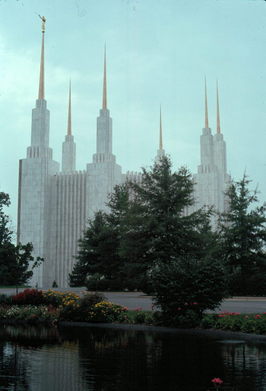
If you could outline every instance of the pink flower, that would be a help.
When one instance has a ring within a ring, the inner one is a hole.
[[[223,384],[223,381],[219,378],[214,378],[210,381],[215,385],[219,385]]]
[[[257,319],[261,318],[261,315],[257,314],[258,315],[255,315],[256,320]]]

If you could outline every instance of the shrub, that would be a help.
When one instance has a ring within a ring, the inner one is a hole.
[[[61,306],[64,302],[66,303],[71,300],[78,300],[79,296],[71,292],[59,292],[51,290],[45,291],[34,289],[27,289],[12,297],[12,304],[19,305],[50,305],[56,307]]]
[[[98,303],[103,301],[107,301],[106,297],[102,294],[97,292],[93,293],[87,293],[83,295],[80,299],[79,303],[81,308],[87,308],[87,309],[93,306]]]
[[[44,303],[47,305],[51,305],[55,307],[59,307],[60,306],[64,303],[66,303],[71,300],[78,300],[79,298],[80,297],[76,294],[71,292],[62,292],[50,290],[43,292],[44,299]]]
[[[59,307],[62,303],[64,295],[66,295],[61,292],[53,291],[54,290],[43,291],[44,300],[45,304],[54,306],[55,307]]]
[[[63,302],[65,303],[61,306],[60,307],[60,320],[77,321],[84,321],[78,302],[79,301],[71,300],[67,301],[69,302]]]
[[[97,293],[88,293],[83,296],[80,299],[78,295],[72,294],[65,295],[62,300],[60,318],[64,320],[81,321],[87,321],[89,311],[98,303],[105,299],[104,295]]]
[[[111,303],[106,301],[102,301],[94,305],[88,313],[87,318],[86,320],[90,322],[102,322],[106,323],[117,322],[117,321],[121,322],[125,320],[125,317],[127,309],[126,308],[116,304]]]
[[[216,262],[212,260],[198,260],[194,258],[181,257],[166,264],[158,263],[150,270],[150,277],[155,297],[155,304],[161,308],[163,323],[167,325],[194,327],[199,324],[204,310],[211,309],[215,309],[221,302],[226,294],[226,289],[225,274],[223,268]]]
[[[75,300],[71,299],[67,301],[63,301],[63,303],[60,309],[60,319],[63,320],[76,321],[99,322],[107,322],[124,321],[126,318],[126,308],[106,301],[102,301],[103,295],[97,293],[93,294],[88,294],[81,298]]]
[[[205,314],[202,318],[200,323],[200,327],[206,329],[210,328],[214,328],[214,326],[216,319],[217,315],[215,314]]]
[[[146,317],[146,316],[145,312],[141,311],[137,311],[136,313],[135,311],[134,317],[133,319],[134,323],[138,324],[142,324],[145,323]]]
[[[16,305],[39,305],[44,304],[45,300],[44,299],[43,293],[41,290],[33,289],[25,289],[24,291],[12,296],[12,303]]]
[[[238,313],[234,313],[224,312],[226,313],[214,314],[208,314],[204,316],[201,322],[201,326],[205,328],[213,328],[225,330],[238,331],[249,333],[266,334],[266,314],[251,314],[247,315]]]
[[[21,320],[26,321],[31,323],[42,322],[55,323],[58,319],[58,312],[53,307],[52,309],[46,306],[38,306],[28,305],[22,306],[14,305],[8,308],[6,307],[0,307],[0,320]]]
[[[11,305],[12,303],[12,297],[8,295],[2,294],[0,294],[0,305]]]

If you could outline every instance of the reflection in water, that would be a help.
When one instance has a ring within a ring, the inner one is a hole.
[[[210,381],[213,377],[221,377],[225,382],[224,390],[253,391],[266,391],[266,344],[248,344],[243,341],[222,341],[216,341],[210,338],[184,334],[145,332],[129,330],[75,328],[58,330],[54,328],[48,329],[44,328],[4,326],[0,331],[0,390],[33,391],[169,391],[206,391],[212,388]]]

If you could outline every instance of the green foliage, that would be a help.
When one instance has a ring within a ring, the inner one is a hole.
[[[89,311],[98,303],[106,299],[103,294],[97,293],[88,293],[81,297],[81,298],[76,295],[70,293],[63,296],[63,299],[61,303],[60,319],[64,320],[79,321],[86,321]]]
[[[55,307],[59,307],[65,303],[69,302],[70,300],[74,300],[75,302],[78,298],[79,300],[79,296],[74,293],[70,292],[63,292],[51,290],[47,290],[49,291],[42,291],[43,297],[44,302],[43,303],[47,305],[51,305]]]
[[[248,314],[232,313],[225,312],[218,314],[205,314],[201,322],[201,327],[206,328],[212,328],[226,330],[234,331],[238,331],[247,333],[266,334],[266,314]]]
[[[0,295],[0,305],[14,305],[19,306],[32,305],[37,306],[42,305],[52,306],[56,308],[68,303],[70,301],[77,301],[80,297],[74,293],[70,292],[63,292],[55,291],[51,290],[45,291],[34,289],[25,289],[25,290],[15,295],[10,296],[5,294]],[[90,300],[96,302],[103,300],[105,296],[98,294],[92,295],[89,299],[86,294],[81,300],[81,302],[84,300]]]
[[[77,262],[70,277],[71,286],[86,285],[89,290],[134,290],[151,291],[151,286],[149,280],[149,270],[157,262],[167,263],[176,258],[177,254],[195,256],[199,258],[204,257],[212,252],[216,245],[217,237],[212,233],[209,221],[211,211],[200,210],[187,216],[185,211],[193,202],[193,184],[191,175],[186,168],[181,168],[176,172],[172,172],[172,163],[168,157],[163,157],[148,170],[143,169],[141,184],[130,182],[116,187],[108,202],[109,214],[99,212],[95,214],[95,219],[90,221],[84,238],[80,240],[80,248]]]
[[[7,305],[11,305],[12,303],[12,297],[8,295],[4,294],[0,294],[0,306]]]
[[[266,256],[265,252],[266,236],[266,227],[265,229],[266,218],[265,214],[266,208],[266,204],[254,208],[253,204],[258,202],[257,191],[250,191],[248,187],[250,182],[245,175],[241,181],[233,183],[228,190],[227,195],[229,202],[229,211],[221,216],[220,229],[221,246],[220,257],[223,261],[227,269],[230,283],[230,293],[233,295],[266,295]]]
[[[214,309],[219,305],[226,294],[226,284],[224,271],[221,265],[213,260],[205,259],[203,260],[191,257],[180,257],[167,263],[158,263],[150,270],[150,276],[152,283],[155,296],[155,304],[160,307],[162,314],[162,322],[165,324],[186,327],[193,327],[198,324],[205,309]]]
[[[79,242],[79,252],[77,258],[77,262],[74,267],[72,272],[69,277],[71,286],[86,286],[87,282],[89,276],[100,273],[100,275],[108,279],[112,280],[116,275],[120,265],[119,258],[117,255],[117,247],[118,239],[115,231],[109,223],[106,215],[102,212],[96,212],[94,220],[89,221],[89,226],[83,238]]]
[[[104,300],[101,300],[105,297],[97,293],[95,294],[88,294],[81,298],[76,300],[72,300],[64,301],[61,307],[60,312],[60,319],[63,320],[76,321],[99,322],[120,322],[125,320],[126,316],[126,308],[119,305],[114,304]]]
[[[172,165],[171,160],[167,157],[163,157],[148,171],[143,168],[142,184],[131,184],[138,204],[139,219],[142,223],[140,230],[141,237],[145,239],[146,244],[143,257],[147,266],[147,270],[157,261],[168,263],[178,255],[185,255],[190,254],[196,256],[202,255],[206,250],[206,243],[209,248],[209,239],[212,235],[209,223],[209,219],[210,211],[200,210],[189,215],[184,214],[186,208],[193,204],[193,183],[191,175],[187,169],[182,167],[176,172],[172,172]]]
[[[27,282],[32,275],[33,274],[32,269],[38,266],[42,260],[41,258],[34,259],[31,255],[33,248],[31,243],[14,245],[12,239],[13,232],[9,229],[9,217],[4,212],[4,207],[9,207],[10,203],[8,194],[0,192],[0,285],[21,285]],[[31,265],[31,270],[29,270],[29,265]]]
[[[14,305],[10,307],[3,306],[5,307],[0,307],[0,320],[11,321],[18,320],[22,321],[26,321],[29,323],[36,323],[43,322],[53,324],[58,320],[58,311],[53,308],[50,308],[46,306],[35,306],[31,305],[23,306],[18,306]]]
[[[151,311],[133,310],[135,311],[130,310],[132,311],[128,311],[128,321],[129,323],[138,324],[142,324],[151,325],[154,323],[154,319],[153,314]]]
[[[88,311],[86,319],[89,322],[112,323],[113,322],[123,322],[126,318],[126,308],[116,304],[104,301],[96,304],[92,307],[90,311]]]
[[[12,238],[12,230],[11,232],[8,226],[9,222],[9,218],[4,212],[4,207],[9,207],[10,203],[9,195],[3,192],[0,192],[0,246],[10,242]]]
[[[102,294],[98,292],[94,292],[96,293],[87,293],[82,296],[79,301],[80,308],[90,308],[95,305],[99,303],[107,300],[105,296]]]

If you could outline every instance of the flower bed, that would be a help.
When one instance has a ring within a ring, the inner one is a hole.
[[[5,321],[11,320],[36,321],[38,320],[42,322],[54,323],[62,320],[92,322],[100,322],[104,323],[111,322],[125,322],[127,318],[126,314],[127,308],[108,302],[103,295],[97,293],[93,294],[87,294],[81,297],[70,292],[65,293],[53,291],[44,291],[32,289],[28,289],[18,294],[10,297],[2,295],[0,298],[0,320]]]
[[[157,326],[165,325],[162,313],[158,312],[144,311],[140,308],[133,310],[129,310],[125,307],[112,303],[108,302],[102,294],[96,293],[88,293],[80,297],[74,293],[68,292],[64,293],[51,290],[47,291],[43,291],[34,289],[27,289],[17,295],[12,296],[0,295],[0,321],[8,321],[45,322],[50,324],[54,324],[59,321],[69,321],[110,323],[114,322],[118,323],[139,324],[153,325]],[[260,314],[242,314],[234,312],[222,312],[218,314],[205,314],[197,326],[203,328],[211,328],[223,330],[238,331],[247,333],[266,334],[266,313]],[[190,323],[190,318],[186,317],[187,327],[195,327],[195,322]]]
[[[58,310],[53,307],[28,305],[22,306],[13,305],[9,307],[0,307],[0,320],[5,321],[25,321],[31,323],[36,323],[38,322],[52,324],[56,323],[58,319]]]
[[[237,331],[248,333],[265,334],[266,332],[266,313],[260,314],[243,314],[235,312],[222,312],[218,314],[206,314],[203,318],[201,322],[201,327],[206,328],[212,328],[224,330]]]

